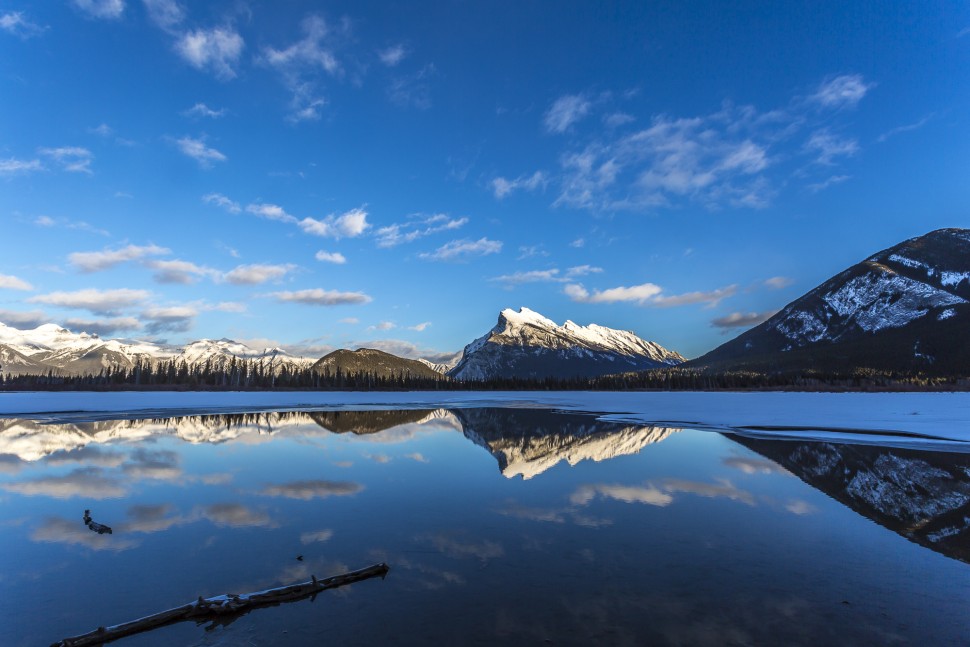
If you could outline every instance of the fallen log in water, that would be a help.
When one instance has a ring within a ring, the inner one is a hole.
[[[377,576],[384,577],[389,570],[389,565],[383,563],[323,579],[313,576],[311,581],[241,595],[229,594],[205,598],[199,597],[196,601],[132,621],[117,625],[99,628],[91,632],[52,643],[52,647],[78,647],[98,645],[181,621],[194,620],[200,623],[210,620],[224,620],[231,616],[244,614],[253,609],[304,599],[327,589],[335,588]]]

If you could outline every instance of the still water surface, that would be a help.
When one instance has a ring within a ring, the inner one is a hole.
[[[970,455],[786,440],[759,440],[698,430],[634,426],[598,421],[594,415],[529,409],[488,408],[451,410],[333,411],[43,424],[22,420],[0,420],[0,611],[5,645],[41,645],[212,595],[249,592],[387,561],[389,576],[322,593],[314,599],[257,610],[219,627],[184,623],[122,640],[117,645],[509,644],[713,645],[730,644],[967,644],[970,632]],[[94,533],[81,521],[85,509],[114,532]]]

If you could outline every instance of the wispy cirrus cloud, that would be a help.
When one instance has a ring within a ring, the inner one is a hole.
[[[847,108],[854,108],[876,84],[866,82],[860,74],[846,74],[825,79],[818,87],[817,91],[811,96],[811,100],[823,107],[836,109]]]
[[[44,166],[39,159],[24,160],[10,157],[12,158],[0,159],[0,176],[9,176],[34,172],[44,170]]]
[[[439,232],[457,230],[469,222],[468,217],[452,218],[444,214],[435,214],[430,216],[420,215],[413,216],[402,223],[396,223],[377,229],[375,233],[378,247],[387,248],[410,242]]]
[[[591,101],[584,95],[564,95],[555,100],[543,116],[543,124],[547,132],[558,134],[564,133],[589,114],[592,107]]]
[[[465,239],[451,241],[432,252],[418,254],[420,258],[433,261],[466,261],[473,257],[500,253],[504,243],[483,237],[476,241]]]
[[[174,141],[180,152],[193,159],[203,168],[210,168],[213,162],[223,162],[227,160],[227,156],[220,151],[212,147],[207,146],[204,139],[185,136]]]
[[[343,75],[344,70],[337,56],[337,51],[349,36],[350,25],[346,20],[334,27],[321,16],[311,15],[304,19],[301,26],[303,37],[287,46],[278,49],[270,46],[264,47],[259,57],[259,62],[273,69],[279,74],[284,85],[291,94],[287,119],[292,122],[313,121],[320,119],[322,109],[328,102],[319,89],[322,77],[338,78]]]
[[[69,172],[76,172],[89,174],[93,173],[91,166],[94,155],[87,149],[82,147],[70,146],[50,148],[42,148],[37,151],[42,155],[50,158],[62,168]]]
[[[644,211],[675,207],[685,203],[698,203],[710,209],[733,208],[765,208],[794,178],[806,184],[819,184],[819,168],[810,169],[812,158],[816,165],[834,165],[856,154],[861,149],[855,138],[834,134],[845,127],[847,109],[856,106],[874,85],[855,73],[826,79],[807,96],[793,96],[785,106],[765,111],[749,106],[725,102],[718,111],[694,116],[654,114],[643,127],[629,128],[641,121],[619,118],[601,120],[600,133],[582,139],[582,145],[571,144],[559,154],[559,170],[548,174],[548,185],[559,185],[554,206],[584,209],[597,212],[623,210]],[[568,95],[557,100],[542,121],[547,132],[564,132],[574,128],[600,104],[610,101],[609,92],[594,100],[585,95]],[[502,178],[490,187],[499,198],[513,189],[513,181]]]
[[[401,63],[407,56],[409,52],[403,44],[397,44],[386,48],[377,52],[379,60],[387,67],[395,67]]]
[[[12,275],[0,274],[0,289],[6,289],[24,291],[29,291],[33,290],[33,286],[31,284],[24,280]]]
[[[711,326],[728,330],[738,328],[745,328],[757,325],[764,322],[777,313],[777,310],[762,312],[751,312],[747,313],[737,312],[733,312],[725,316],[714,318],[711,322]]]
[[[294,291],[285,291],[275,292],[268,295],[281,303],[299,303],[307,305],[326,306],[366,304],[373,300],[370,296],[361,292],[346,292],[317,288]]]
[[[201,197],[203,202],[217,206],[225,210],[230,213],[236,214],[241,212],[241,207],[239,203],[232,200],[228,197],[220,193],[210,193]]]
[[[171,253],[170,249],[151,244],[144,246],[130,245],[114,250],[109,249],[93,252],[76,252],[69,254],[68,259],[69,263],[82,272],[91,273],[105,270],[124,262],[140,260],[150,256],[166,255]]]
[[[23,11],[10,11],[5,13],[0,14],[0,30],[21,38],[25,40],[42,34],[47,28],[31,21]]]
[[[144,6],[150,18],[156,25],[164,30],[168,30],[172,29],[182,22],[185,18],[185,9],[174,0],[142,0]]]
[[[113,289],[103,290],[91,288],[74,291],[57,291],[29,298],[27,302],[43,304],[64,308],[87,310],[95,314],[110,316],[119,315],[122,311],[143,305],[151,298],[151,293],[145,290],[135,289]]]
[[[626,287],[624,286],[589,292],[582,284],[567,284],[562,291],[574,301],[582,303],[612,303],[627,302],[643,306],[662,307],[671,307],[694,304],[704,304],[708,307],[713,307],[726,298],[734,295],[737,291],[737,286],[733,285],[707,292],[699,291],[673,295],[665,295],[659,285],[648,283]]]
[[[72,0],[72,4],[90,17],[101,19],[116,20],[120,18],[124,12],[125,8],[125,0]]]
[[[545,282],[568,282],[589,274],[603,272],[602,268],[589,265],[582,265],[569,268],[563,273],[557,268],[516,272],[491,278],[490,281],[502,283],[505,287],[510,288],[526,283]]]
[[[497,199],[501,199],[518,190],[530,191],[534,191],[541,188],[545,188],[548,183],[549,179],[546,173],[542,171],[537,171],[531,175],[523,175],[511,180],[501,177],[494,178],[491,183],[494,194]]]
[[[227,110],[224,108],[218,110],[211,108],[204,103],[200,102],[195,104],[190,108],[180,113],[184,116],[189,117],[217,119],[227,115]]]

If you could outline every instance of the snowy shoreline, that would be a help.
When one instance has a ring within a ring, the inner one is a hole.
[[[717,429],[751,430],[755,433],[791,435],[792,430],[818,430],[814,437],[861,431],[908,435],[970,442],[970,393],[830,393],[780,392],[421,392],[16,392],[0,393],[0,416],[48,421],[162,416],[328,408],[450,408],[496,406],[538,406],[602,414],[604,418],[625,421]]]

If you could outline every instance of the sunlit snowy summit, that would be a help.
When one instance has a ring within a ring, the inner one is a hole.
[[[523,306],[518,312],[507,308],[500,313],[497,323],[487,334],[466,345],[462,358],[449,375],[460,380],[483,380],[498,378],[588,377],[676,365],[685,361],[681,355],[654,342],[643,340],[632,332],[617,330],[593,324],[583,327],[569,320],[561,325]]]

